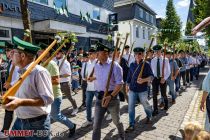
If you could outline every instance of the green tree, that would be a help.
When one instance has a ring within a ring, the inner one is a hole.
[[[192,30],[194,26],[194,25],[191,20],[188,20],[187,25],[186,23],[185,35],[191,35]]]
[[[193,10],[193,12],[195,19],[195,23],[196,25],[200,23],[204,18],[205,20],[205,18],[210,16],[210,9],[209,11],[210,4],[210,0],[194,0],[195,4],[195,6]],[[210,48],[210,39],[208,39],[210,36],[210,26],[209,26],[203,31],[206,32],[206,36],[209,48]]]
[[[161,42],[164,42],[165,39],[168,38],[168,41],[171,42],[178,41],[180,39],[181,35],[181,26],[180,17],[178,16],[173,3],[173,0],[168,0],[168,2],[166,8],[166,17],[161,23],[162,30],[161,31],[162,36],[161,37]]]

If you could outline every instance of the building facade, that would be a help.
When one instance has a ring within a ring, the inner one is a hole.
[[[150,43],[150,37],[152,34],[157,32],[156,23],[156,13],[142,0],[133,0],[135,1],[127,0],[115,0],[114,9],[115,12],[118,13],[118,18],[119,22],[118,24],[119,28],[119,32],[123,34],[124,36],[126,33],[130,33],[127,44],[130,45],[132,45],[134,41],[134,48],[137,47],[148,47]]]
[[[79,42],[75,44],[77,48],[84,48],[86,51],[90,46],[94,46],[97,41],[106,42],[108,31],[107,27],[108,21],[108,15],[113,13],[114,0],[28,0],[28,8],[30,12],[30,16],[31,22],[33,43],[43,42],[49,44],[54,39],[54,35],[58,32],[68,31],[69,32],[74,32],[78,37]],[[21,10],[19,0],[0,0],[0,40],[11,40],[12,36],[16,35],[22,38],[23,36],[23,26],[21,14]]]

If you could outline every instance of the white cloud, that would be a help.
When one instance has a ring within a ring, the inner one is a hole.
[[[185,8],[189,6],[190,2],[190,0],[179,0],[176,5],[177,8]]]

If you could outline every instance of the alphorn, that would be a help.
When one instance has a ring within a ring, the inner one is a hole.
[[[60,36],[56,36],[55,39],[42,54],[33,62],[32,63],[27,70],[23,73],[15,84],[10,88],[5,93],[2,97],[2,104],[5,104],[9,102],[10,101],[6,98],[9,96],[14,96],[19,88],[27,77],[35,67],[35,66],[39,64],[43,58],[44,58],[57,42],[61,41],[61,40]]]
[[[45,67],[48,65],[48,64],[55,56],[65,45],[68,41],[68,39],[65,39],[64,41],[56,51],[44,62],[42,66]]]
[[[117,37],[115,50],[114,51],[112,58],[112,60],[109,73],[108,72],[108,77],[105,90],[104,95],[103,99],[104,98],[107,96],[108,96],[108,92],[110,84],[111,76],[113,71],[115,59],[115,55],[116,55],[119,44],[120,39],[121,38]],[[104,106],[103,105],[103,101],[102,104],[103,108]]]
[[[59,71],[61,69],[63,65],[65,60],[66,60],[72,49],[74,49],[74,46],[72,44],[71,47],[70,46],[66,54],[65,55],[64,59],[62,61],[60,66],[59,67]]]
[[[142,76],[145,65],[148,55],[148,53],[146,53],[146,55],[143,61],[143,62],[140,73],[139,74],[137,79],[142,78]],[[154,37],[152,37],[149,47],[148,52],[150,50],[154,40]]]
[[[124,44],[121,55],[120,54],[119,65],[121,63],[121,59],[122,59],[124,53],[125,47],[126,46],[129,34],[130,33],[126,33],[126,36]],[[117,46],[116,45],[116,47],[117,47]]]
[[[129,63],[131,55],[134,45],[135,41],[136,42],[135,40],[132,44],[128,58],[127,62],[128,60],[128,64]]]

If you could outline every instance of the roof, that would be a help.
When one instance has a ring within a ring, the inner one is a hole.
[[[149,7],[144,1],[145,0],[132,0],[134,1],[128,0],[113,0],[115,1],[114,6],[115,7],[117,7],[125,5],[134,4],[135,3],[144,8],[150,12],[155,15],[157,15],[154,10]]]

